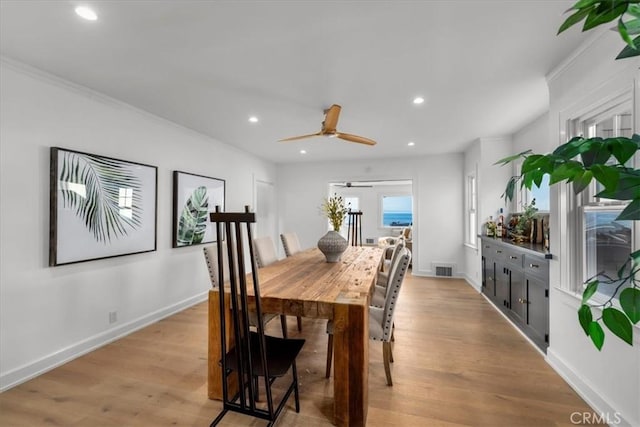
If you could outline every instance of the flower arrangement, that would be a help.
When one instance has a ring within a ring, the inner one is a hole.
[[[345,217],[347,213],[347,209],[345,206],[343,198],[334,193],[334,196],[327,198],[321,206],[321,209],[324,215],[326,215],[330,222],[332,226],[334,231],[339,231],[341,227]]]

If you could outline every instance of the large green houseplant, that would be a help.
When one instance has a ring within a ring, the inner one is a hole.
[[[576,194],[580,193],[594,180],[600,183],[603,189],[596,196],[630,202],[616,219],[640,221],[640,170],[627,165],[640,149],[640,135],[635,134],[630,138],[621,137],[607,138],[591,138],[575,137],[548,154],[536,154],[530,150],[499,160],[496,164],[504,165],[522,159],[521,174],[509,179],[504,195],[507,200],[512,199],[518,182],[524,187],[531,189],[533,185],[540,186],[544,176],[548,174],[550,186],[561,182],[571,183]],[[637,278],[640,272],[640,250],[634,251],[618,270],[615,278],[601,273],[587,280],[578,314],[579,322],[585,333],[599,350],[603,347],[605,335],[601,323],[614,334],[629,344],[633,346],[633,324],[640,322],[640,282]],[[559,29],[558,34],[584,20],[583,32],[617,19],[617,30],[627,45],[615,59],[627,58],[640,55],[640,0],[632,1],[609,0],[605,1],[580,0],[567,12],[572,12]],[[608,300],[601,304],[589,303],[591,298],[602,284],[614,286],[614,292]],[[601,308],[601,316],[594,319],[592,308]],[[613,303],[617,298],[620,309]]]

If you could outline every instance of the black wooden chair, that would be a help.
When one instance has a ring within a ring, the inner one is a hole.
[[[269,421],[268,426],[272,426],[281,412],[292,392],[294,392],[296,413],[300,411],[297,372],[295,360],[305,341],[301,339],[288,339],[269,336],[265,335],[256,262],[250,225],[255,222],[255,214],[250,212],[247,205],[244,213],[223,213],[216,205],[216,211],[210,214],[210,220],[216,225],[218,265],[223,265],[224,259],[222,252],[226,245],[229,277],[229,287],[232,325],[228,326],[236,344],[227,349],[225,313],[229,308],[225,306],[225,298],[220,298],[221,351],[223,356],[220,361],[222,373],[223,409],[210,425],[216,426],[229,410]],[[272,385],[276,379],[285,375],[291,368],[292,378],[279,403],[274,405]],[[258,377],[264,377],[266,401],[257,406]],[[248,280],[245,266],[245,244],[247,245],[252,272]],[[249,310],[256,312],[257,319],[255,332],[250,330]],[[233,374],[237,377],[238,392],[230,395],[230,378]],[[247,287],[252,285],[256,308],[249,306]],[[218,283],[225,283],[223,276],[223,268],[218,268],[219,276]],[[225,245],[222,241],[222,235],[227,241]]]

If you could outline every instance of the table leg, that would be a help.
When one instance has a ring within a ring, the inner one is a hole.
[[[368,307],[364,305],[336,304],[334,310],[334,405],[335,425],[340,426],[364,426],[366,422],[368,406],[368,346],[369,342],[368,333]]]
[[[220,293],[216,290],[210,290],[209,295],[208,318],[208,399],[223,400],[222,379],[222,371],[219,362],[221,358],[221,346],[220,333],[221,329],[219,311],[219,299]],[[234,343],[230,325],[232,321],[231,313],[228,309],[225,316],[226,344],[228,350]],[[231,375],[228,379],[228,390],[230,396],[237,392],[237,376]],[[230,307],[230,295],[225,292],[225,307]]]

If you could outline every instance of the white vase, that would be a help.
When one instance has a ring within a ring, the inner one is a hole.
[[[340,262],[341,256],[348,247],[348,241],[337,232],[332,230],[326,233],[323,237],[319,239],[317,246],[320,251],[325,255],[327,262],[331,263]]]

